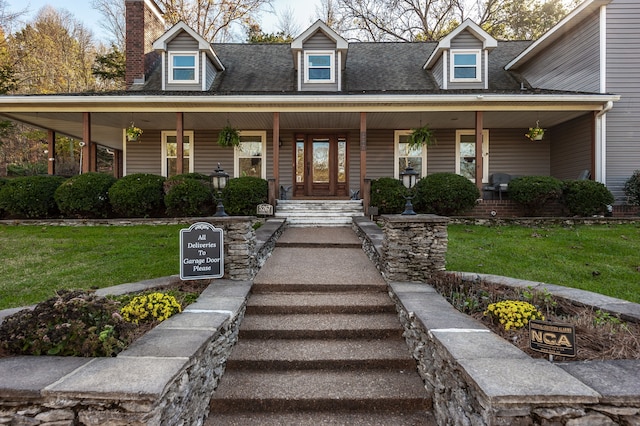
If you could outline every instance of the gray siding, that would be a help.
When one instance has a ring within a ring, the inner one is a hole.
[[[185,32],[183,31],[168,43],[167,49],[167,53],[165,56],[165,72],[166,90],[180,90],[197,91],[202,90],[202,66],[200,62],[201,59],[197,41]],[[169,53],[179,51],[197,52],[198,56],[198,64],[200,64],[198,68],[199,78],[198,82],[195,84],[169,84],[168,74],[169,72]]]
[[[211,61],[207,57],[206,66],[206,81],[205,86],[207,90],[211,87],[214,81],[217,74],[215,67]]]
[[[625,181],[631,176],[634,170],[640,169],[640,146],[638,142],[638,120],[640,116],[640,80],[638,70],[640,66],[640,3],[636,0],[614,0],[607,8],[607,92],[621,95],[621,100],[615,103],[613,110],[607,114],[607,141],[606,184],[618,201],[626,201],[623,189]]]
[[[444,55],[441,55],[434,65],[431,70],[433,76],[437,83],[440,88],[442,88],[444,83],[443,78],[444,78],[443,73],[443,61]]]
[[[599,92],[600,88],[599,75],[599,13],[594,13],[588,18],[574,31],[568,33],[527,63],[519,70],[525,78],[533,87],[556,90]]]
[[[545,134],[545,139],[547,139],[547,134],[550,134],[551,142],[551,175],[557,178],[565,180],[570,179],[576,179],[583,170],[588,169],[593,175],[592,164],[593,118],[592,114],[587,114],[582,117],[567,122],[555,127]]]
[[[448,85],[448,89],[480,89],[484,88],[484,79],[486,63],[485,65],[484,51],[482,51],[482,42],[476,38],[473,34],[465,30],[451,41],[451,50],[468,49],[481,49],[480,58],[481,65],[479,70],[481,82],[468,83],[452,82],[449,80]],[[445,77],[449,79],[453,71],[449,63],[447,68],[449,75]],[[450,50],[447,60],[451,61],[451,52]]]
[[[536,176],[550,176],[550,170],[549,166],[551,153],[551,140],[545,133],[545,138],[541,141],[531,142],[525,137],[523,129],[491,129],[490,133],[489,156],[489,174],[498,173],[507,173],[512,175],[521,176],[535,175]]]
[[[126,142],[126,175],[137,173],[147,173],[161,175],[161,135],[160,131],[154,130],[145,130],[145,131],[139,142]]]
[[[304,74],[302,81],[302,91],[338,91],[338,75],[341,71],[338,66],[338,60],[337,53],[335,53],[336,47],[335,42],[328,38],[325,34],[319,31],[311,37],[303,44],[303,48],[305,51],[312,50],[334,51],[334,64],[335,76],[334,74],[335,83],[304,83]],[[305,55],[302,53],[302,63],[299,72],[304,73],[305,67]]]

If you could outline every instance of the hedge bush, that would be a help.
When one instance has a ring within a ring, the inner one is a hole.
[[[608,205],[612,205],[614,201],[614,197],[604,184],[590,180],[571,180],[563,182],[562,191],[562,202],[572,215],[583,216],[591,216],[606,213]]]
[[[108,217],[111,211],[108,194],[109,188],[115,183],[117,179],[111,175],[100,173],[91,172],[75,176],[70,178],[61,184],[57,189],[55,193],[55,200],[60,211],[66,216],[70,217],[93,218],[103,218]]]
[[[183,173],[185,174],[175,175],[165,180],[164,185],[164,190],[166,195],[174,185],[184,182],[185,179],[195,180],[207,185],[210,185],[210,179],[207,175],[199,173]]]
[[[109,199],[114,212],[124,217],[145,217],[162,216],[165,210],[163,185],[165,181],[164,177],[156,175],[139,173],[125,176],[114,183],[109,190]]]
[[[629,202],[634,205],[640,205],[640,170],[636,170],[632,175],[625,183],[624,190],[625,194],[629,197]]]
[[[0,191],[4,185],[8,182],[8,179],[4,178],[0,178]],[[5,214],[5,210],[0,205],[0,218],[2,218]]]
[[[54,196],[56,189],[65,181],[65,177],[43,175],[45,176],[35,176],[21,177],[9,180],[0,190],[0,209],[4,210],[11,215],[22,218],[44,218],[56,216],[60,214]]]
[[[445,216],[460,214],[470,210],[476,205],[476,201],[480,198],[480,192],[473,182],[463,176],[453,173],[436,173],[427,176],[419,180],[415,187],[416,195],[414,200],[414,204],[417,211],[424,213],[432,213]]]
[[[169,184],[165,184],[165,188],[169,188],[166,193],[164,200],[166,211],[169,216],[181,217],[194,216],[205,216],[210,215],[214,207],[214,201],[212,192],[208,184],[196,178],[184,177],[186,178],[173,180]]]
[[[509,181],[509,195],[511,199],[522,206],[526,216],[533,216],[541,212],[541,211],[548,202],[559,198],[562,192],[562,182],[557,178],[546,176],[523,176]]]
[[[399,214],[403,212],[406,201],[404,197],[407,191],[400,180],[389,177],[384,177],[371,181],[371,205],[378,207],[378,214]]]
[[[230,215],[256,215],[256,209],[257,205],[268,201],[268,184],[267,180],[250,176],[245,176],[231,179],[222,192],[224,206],[226,212]]]

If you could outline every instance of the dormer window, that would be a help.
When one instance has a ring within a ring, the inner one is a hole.
[[[198,52],[169,52],[169,83],[197,83],[199,78],[198,73]]]
[[[305,83],[335,83],[335,67],[334,52],[330,51],[313,51],[309,52],[305,52]]]
[[[481,77],[480,69],[481,59],[480,50],[451,50],[451,75],[450,82],[476,82],[481,81],[480,75]]]

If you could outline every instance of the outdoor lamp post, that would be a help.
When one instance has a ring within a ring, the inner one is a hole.
[[[216,212],[213,217],[224,217],[229,215],[224,211],[224,207],[222,201],[222,191],[226,186],[229,180],[229,175],[221,168],[220,163],[217,163],[217,167],[214,171],[210,176],[210,180],[212,188],[216,191],[217,195],[217,205]]]
[[[413,169],[410,164],[409,164],[405,170],[400,173],[401,180],[403,184],[408,191],[409,195],[405,196],[406,202],[404,212],[403,210],[402,215],[416,215],[413,209],[413,206],[411,201],[413,198],[413,194],[412,190],[416,183],[417,182],[418,172]]]

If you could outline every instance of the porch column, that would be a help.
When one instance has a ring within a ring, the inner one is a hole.
[[[91,139],[91,113],[85,112],[83,115],[83,140],[82,140],[84,144],[81,148],[82,163],[80,173],[85,173],[90,171],[91,157],[90,149]]]
[[[118,179],[122,177],[123,175],[123,154],[122,150],[114,149],[113,152],[114,152],[113,157],[113,164],[112,168],[113,176]]]
[[[476,156],[475,160],[476,166],[476,185],[480,191],[482,191],[484,170],[483,169],[483,150],[482,152],[483,144],[483,111],[476,111],[475,139],[475,148]]]
[[[48,162],[48,175],[55,175],[55,158],[56,154],[55,147],[55,139],[56,133],[52,130],[48,130],[47,136],[48,150],[47,156]]]
[[[97,171],[97,144],[93,142],[89,142],[89,152],[90,154],[89,158],[90,160],[89,165],[89,169],[92,173]]]
[[[176,157],[176,174],[184,174],[183,165],[184,149],[183,145],[184,133],[184,115],[181,111],[176,114],[177,121],[176,124],[176,142],[177,146]],[[169,172],[167,169],[167,175]]]
[[[363,201],[365,211],[368,211],[368,206],[369,194],[364,194],[365,190],[366,167],[367,153],[367,112],[361,112],[360,115],[360,192],[361,190],[360,197]]]
[[[279,152],[280,130],[280,117],[279,112],[274,112],[273,115],[273,177],[275,181],[277,192],[280,185],[279,178]]]

